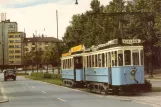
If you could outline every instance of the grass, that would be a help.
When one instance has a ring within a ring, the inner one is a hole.
[[[49,79],[36,77],[30,76],[25,76],[25,77],[30,79],[37,80],[49,83],[54,84],[61,86],[63,85],[63,82],[59,79]]]

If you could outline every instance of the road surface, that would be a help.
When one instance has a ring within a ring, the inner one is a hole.
[[[4,103],[0,103],[0,107],[151,107],[145,104],[142,104],[134,102],[131,100],[124,99],[120,97],[120,98],[110,96],[106,96],[91,94],[92,93],[83,92],[72,89],[71,89],[64,87],[57,86],[46,83],[45,83],[38,81],[30,80],[23,77],[17,77],[17,81],[9,81],[5,82],[4,83],[2,74],[0,74],[0,80],[2,85],[0,87],[2,87],[3,86],[9,99],[9,102]]]

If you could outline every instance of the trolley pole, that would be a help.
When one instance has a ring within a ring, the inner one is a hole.
[[[58,53],[57,52],[58,56],[58,65],[57,63],[58,69],[58,74],[60,74],[60,61],[59,48],[59,42],[57,43],[57,47],[58,51],[57,49]],[[59,41],[58,34],[58,11],[56,9],[56,17],[57,29],[57,38]]]

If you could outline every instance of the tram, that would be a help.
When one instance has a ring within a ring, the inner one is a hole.
[[[116,39],[112,40],[107,42],[108,43],[97,45],[99,46],[93,46],[88,49],[83,48],[79,53],[74,53],[74,55],[71,51],[69,56],[62,56],[62,77],[66,85],[67,83],[74,84],[78,84],[87,87],[91,91],[98,92],[107,94],[111,92],[118,94],[122,91],[124,92],[129,91],[133,91],[130,89],[135,89],[140,85],[144,84],[144,59],[143,48],[142,43],[140,39]],[[81,63],[81,66],[77,67],[79,66],[76,64],[77,61]],[[66,82],[68,81],[73,81],[71,82]]]

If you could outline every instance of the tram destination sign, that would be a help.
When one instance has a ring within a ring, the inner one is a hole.
[[[137,43],[141,43],[141,40],[139,39],[122,39],[122,43],[125,44],[132,44]]]

